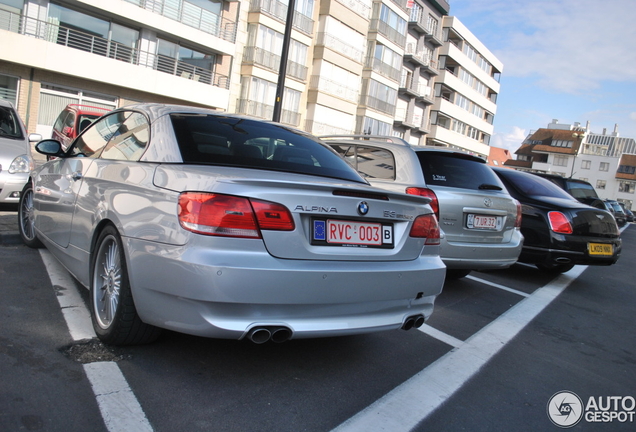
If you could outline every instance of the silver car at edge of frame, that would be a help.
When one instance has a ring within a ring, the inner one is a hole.
[[[34,167],[34,162],[31,153],[31,142],[37,142],[43,138],[38,134],[31,134],[27,136],[27,132],[16,110],[10,102],[0,99],[0,204],[18,204],[20,194],[29,177],[29,173]]]
[[[101,341],[111,344],[137,344],[155,341],[162,328],[205,337],[282,342],[289,339],[348,335],[420,326],[431,315],[436,296],[442,291],[446,270],[439,256],[439,227],[426,198],[374,189],[332,150],[311,135],[280,124],[203,109],[155,104],[143,104],[114,110],[88,127],[64,153],[56,140],[43,140],[35,149],[54,158],[34,171],[22,194],[18,214],[21,237],[29,247],[45,246],[89,291],[93,326]]]

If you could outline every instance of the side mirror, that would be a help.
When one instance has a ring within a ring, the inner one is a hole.
[[[62,130],[62,134],[66,136],[71,136],[72,130],[72,128],[68,126],[65,126]]]
[[[29,142],[38,142],[42,140],[43,138],[41,134],[34,133],[30,133],[28,138],[29,140]]]
[[[47,156],[60,157],[65,154],[59,141],[51,139],[45,139],[47,140],[42,140],[35,146],[35,150],[39,153],[43,154]]]

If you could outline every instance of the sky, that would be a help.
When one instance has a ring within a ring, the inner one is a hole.
[[[602,133],[604,128],[610,134],[617,123],[620,137],[636,138],[636,0],[450,0],[450,15],[458,18],[503,64],[491,146],[517,150],[529,132],[545,127],[555,119],[563,125],[578,122],[584,127],[589,120],[591,132]]]

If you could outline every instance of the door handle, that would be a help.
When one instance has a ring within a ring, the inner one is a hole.
[[[78,180],[82,179],[82,173],[80,172],[73,172],[71,176],[73,180],[77,181]]]

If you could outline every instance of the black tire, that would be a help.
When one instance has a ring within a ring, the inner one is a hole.
[[[446,276],[447,279],[455,280],[456,279],[460,279],[468,275],[471,271],[472,270],[460,269],[447,269]]]
[[[33,187],[31,182],[28,182],[23,189],[20,196],[18,211],[18,228],[20,236],[24,244],[31,248],[42,248],[43,246],[42,242],[37,237],[35,230],[35,225],[33,199]]]
[[[114,345],[122,345],[143,344],[152,342],[160,336],[161,332],[159,328],[143,323],[137,314],[131,290],[125,257],[121,239],[114,226],[109,225],[100,234],[91,261],[90,303],[93,326],[98,338],[104,343]]]
[[[537,268],[547,273],[564,273],[570,270],[574,267],[574,264],[535,264]]]

